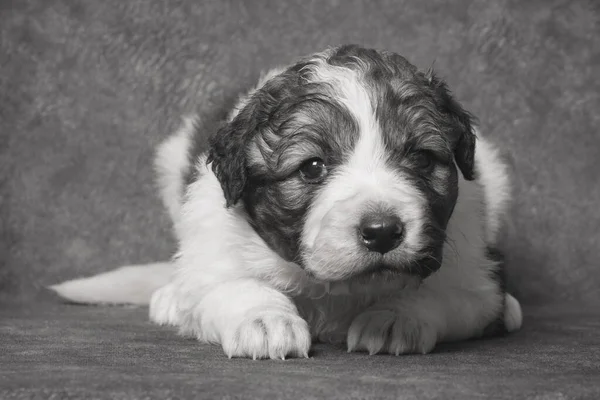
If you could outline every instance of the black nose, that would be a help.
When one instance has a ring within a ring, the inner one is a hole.
[[[364,244],[370,251],[377,252],[384,254],[396,248],[402,241],[404,234],[404,227],[400,219],[394,215],[377,214],[368,216],[361,221],[359,228],[361,238]]]

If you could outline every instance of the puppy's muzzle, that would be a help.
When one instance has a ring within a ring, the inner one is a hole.
[[[388,213],[374,213],[364,216],[359,225],[359,238],[364,246],[370,251],[385,254],[398,247],[401,243],[404,237],[404,225],[398,216]]]

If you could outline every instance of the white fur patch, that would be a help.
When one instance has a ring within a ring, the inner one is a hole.
[[[193,135],[199,123],[197,116],[190,116],[184,118],[181,126],[178,131],[166,139],[157,149],[154,165],[160,194],[163,202],[175,226],[178,224],[179,220],[184,188],[184,177],[190,166],[190,161],[188,158],[188,150],[190,146]]]
[[[502,161],[498,149],[493,146],[490,142],[482,137],[481,133],[477,131],[476,134],[478,138],[476,157],[476,169],[480,176],[479,180],[485,184],[486,222],[486,240],[490,243],[496,243],[498,234],[502,225],[510,198],[510,183],[508,175],[507,167]]]

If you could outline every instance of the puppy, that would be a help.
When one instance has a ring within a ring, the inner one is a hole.
[[[199,144],[204,134],[199,120],[191,118],[158,148],[156,167],[161,196],[172,219],[179,248],[171,263],[124,268],[91,278],[73,281],[52,287],[61,296],[82,303],[148,303],[153,322],[179,327],[180,332],[205,342],[219,343],[228,357],[274,358],[307,357],[312,341],[346,342],[348,351],[399,354],[431,352],[437,343],[480,337],[485,334],[519,330],[522,319],[519,301],[504,291],[497,238],[509,199],[508,171],[493,145],[476,132],[471,117],[451,95],[444,82],[430,72],[420,72],[399,54],[343,45],[302,59],[289,67],[272,70],[247,95],[243,96],[210,142],[208,153]]]

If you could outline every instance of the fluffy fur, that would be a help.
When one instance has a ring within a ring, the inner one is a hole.
[[[111,284],[132,269],[65,283],[52,288],[62,296],[82,303],[150,302],[150,318],[156,323],[177,326],[182,334],[221,345],[228,357],[274,358],[307,357],[313,340],[347,343],[348,351],[397,354],[430,352],[437,343],[479,337],[495,326],[511,332],[520,328],[522,319],[519,301],[505,292],[496,278],[501,263],[489,256],[489,250],[495,247],[509,198],[509,177],[495,147],[473,128],[470,115],[452,98],[444,83],[431,73],[422,73],[397,54],[344,46],[302,59],[290,67],[272,70],[261,79],[257,87],[242,97],[212,141],[208,154],[198,152],[194,143],[202,124],[194,118],[187,118],[180,129],[159,147],[155,164],[162,198],[172,218],[179,247],[171,274],[145,272],[125,281],[129,289],[112,290]],[[365,215],[382,214],[397,216],[403,225],[401,245],[383,254],[366,249],[356,231]],[[301,172],[303,162],[317,158],[327,165],[326,175],[318,182],[307,181]],[[165,283],[149,297],[150,290],[158,287],[155,278]]]

